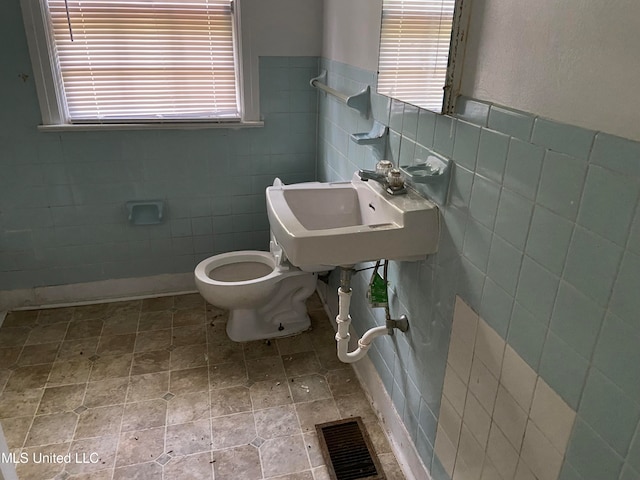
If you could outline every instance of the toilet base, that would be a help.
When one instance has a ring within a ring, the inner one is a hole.
[[[226,331],[230,339],[237,342],[243,342],[257,340],[263,340],[294,335],[310,328],[310,319],[307,313],[306,300],[315,292],[317,274],[300,271],[298,275],[288,277],[279,282],[277,290],[267,304],[256,309],[231,309],[227,324]]]
[[[307,330],[310,326],[310,319],[307,314],[301,315],[296,314],[282,315],[276,323],[263,321],[256,310],[236,310],[230,312],[226,330],[227,334],[232,341],[239,342],[244,342],[256,340],[263,340],[289,336],[297,334]]]

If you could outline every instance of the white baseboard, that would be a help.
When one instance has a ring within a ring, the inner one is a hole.
[[[191,292],[196,292],[193,272],[178,274],[166,274],[137,278],[116,279],[76,284],[39,287],[27,289],[0,291],[0,310],[10,310],[72,305],[86,303],[105,302]]]
[[[407,480],[432,480],[429,472],[422,461],[411,438],[395,408],[392,401],[385,388],[373,363],[367,355],[364,358],[352,364],[363,389],[370,401],[383,429],[387,436],[394,454]],[[322,301],[324,308],[332,322],[335,330],[336,326],[334,319],[338,312],[332,312],[326,300],[326,286],[322,285],[322,282],[318,282],[318,293]],[[357,339],[357,334],[351,330],[351,340]]]

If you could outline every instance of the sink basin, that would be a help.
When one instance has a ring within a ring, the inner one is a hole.
[[[291,263],[304,270],[320,270],[326,267],[347,266],[362,262],[381,259],[398,260],[417,260],[437,251],[439,232],[439,219],[437,206],[410,190],[406,194],[393,196],[388,194],[381,185],[373,181],[364,182],[355,174],[351,182],[314,182],[286,185],[276,185],[266,188],[268,214],[272,233]]]

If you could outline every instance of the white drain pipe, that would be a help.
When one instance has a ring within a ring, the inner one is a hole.
[[[349,314],[350,302],[352,293],[351,289],[344,291],[341,287],[338,288],[339,304],[339,312],[336,319],[338,330],[335,336],[337,344],[337,353],[339,360],[345,363],[352,363],[358,361],[366,355],[374,339],[379,336],[388,334],[388,330],[387,326],[374,327],[368,330],[358,341],[358,347],[353,352],[348,352],[350,338],[349,329],[351,321],[352,320]]]
[[[339,305],[336,320],[338,330],[335,336],[337,344],[337,353],[339,360],[345,363],[352,363],[358,361],[366,355],[374,339],[379,336],[384,335],[393,335],[396,328],[403,332],[407,331],[409,327],[407,316],[403,315],[399,319],[395,320],[390,318],[388,307],[385,307],[386,313],[386,322],[385,326],[374,327],[365,332],[363,336],[358,341],[358,347],[353,352],[348,352],[350,337],[349,330],[351,319],[349,313],[352,290],[350,286],[351,282],[351,277],[354,272],[353,266],[343,266],[341,269],[340,287],[338,289]],[[384,280],[387,281],[386,274],[386,263]]]

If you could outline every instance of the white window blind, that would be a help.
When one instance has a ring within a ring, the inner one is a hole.
[[[383,0],[383,7],[379,61],[378,92],[439,113],[442,109],[450,46],[455,0]]]
[[[239,117],[235,46],[233,31],[232,5],[230,0],[66,0],[44,0],[48,6],[51,44],[58,70],[66,106],[68,121],[72,123],[99,122],[211,120],[235,119]]]

